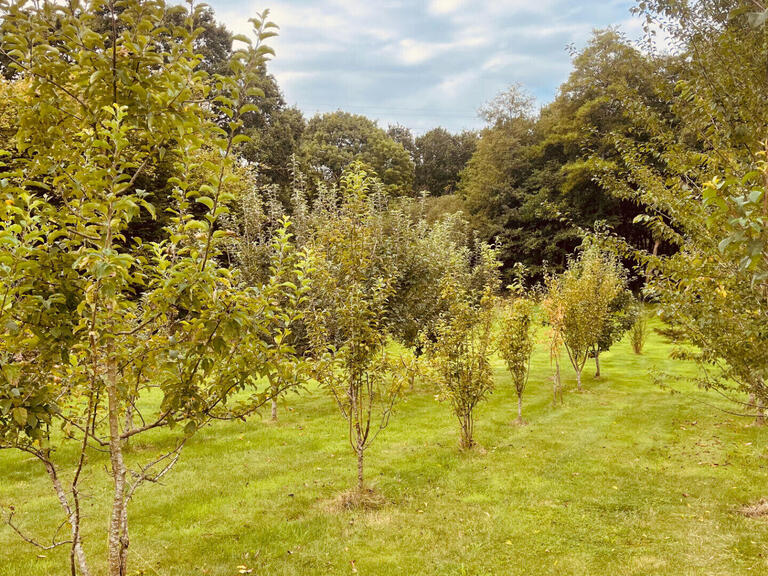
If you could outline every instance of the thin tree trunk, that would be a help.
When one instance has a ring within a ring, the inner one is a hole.
[[[599,351],[600,350],[595,350],[595,358],[596,372],[595,376],[596,378],[600,378],[601,373],[600,372]]]
[[[119,401],[117,381],[118,380],[117,369],[114,353],[110,346],[108,350],[108,380],[107,389],[108,401],[109,447],[114,489],[108,540],[108,576],[125,576],[128,543],[127,536],[126,484],[126,475],[127,471],[123,457],[123,442],[121,438],[119,422]]]
[[[128,558],[127,551],[129,541],[128,530],[128,503],[126,499],[122,507],[121,528],[121,542],[123,546],[121,556],[121,570],[120,572],[121,576],[128,574],[127,567],[127,562]]]
[[[81,576],[90,576],[90,572],[82,545],[82,541],[80,531],[80,519],[79,515],[70,505],[63,487],[59,479],[55,468],[52,462],[48,459],[43,462],[51,480],[58,499],[67,515],[67,519],[71,529],[72,539],[72,544],[70,558],[72,576],[76,576],[75,563],[79,569]]]
[[[523,424],[522,409],[522,396],[518,394],[518,414],[517,423],[519,424]]]
[[[556,363],[556,371],[553,380],[553,405],[557,405],[558,396],[560,391],[561,377],[559,360],[556,360],[555,365]]]
[[[358,489],[361,493],[364,488],[364,451],[362,447],[358,447],[357,452],[357,469],[358,485]]]
[[[277,404],[277,400],[274,396],[271,400],[271,420],[275,423],[278,419]]]
[[[577,383],[577,387],[578,391],[582,391],[581,373],[582,373],[581,369],[576,368]]]
[[[461,419],[461,430],[460,447],[464,450],[468,450],[472,448],[474,444],[473,438],[472,421],[472,415],[471,414],[465,414]]]

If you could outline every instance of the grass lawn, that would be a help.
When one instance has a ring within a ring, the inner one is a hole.
[[[602,358],[603,378],[585,377],[586,393],[574,393],[575,380],[569,367],[564,406],[552,408],[549,360],[544,345],[538,346],[524,405],[525,427],[512,426],[516,408],[512,386],[500,362],[496,363],[498,390],[477,412],[476,438],[482,447],[474,453],[458,453],[458,429],[447,405],[437,404],[431,391],[419,389],[399,404],[390,426],[367,453],[367,477],[388,500],[378,511],[337,511],[329,502],[356,481],[355,462],[345,436],[346,426],[331,399],[320,391],[289,397],[281,406],[281,422],[275,426],[258,420],[212,426],[194,437],[163,486],[142,487],[131,507],[130,573],[148,576],[234,576],[243,564],[255,575],[507,575],[516,574],[703,575],[765,573],[768,568],[768,520],[748,519],[737,513],[740,506],[768,496],[768,430],[754,429],[750,422],[714,408],[731,406],[689,384],[677,395],[656,387],[648,373],[653,367],[681,374],[693,374],[693,366],[668,359],[669,347],[653,334],[643,356],[634,356],[626,340]],[[17,522],[29,531],[49,538],[63,518],[41,465],[23,455],[0,452],[0,504],[17,506]],[[8,527],[0,524],[0,576],[55,576],[68,574],[68,550],[42,552],[21,541]],[[100,575],[105,548],[109,481],[102,455],[94,455],[83,487],[87,487],[85,547]],[[134,444],[130,450],[146,458],[153,454],[149,446]]]

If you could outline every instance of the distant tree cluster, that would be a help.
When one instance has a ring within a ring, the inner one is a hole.
[[[389,126],[388,133],[392,139],[400,143],[410,154],[415,166],[414,189],[417,193],[424,191],[435,197],[456,194],[461,173],[475,151],[478,135],[475,131],[465,131],[458,134],[452,134],[445,129],[440,127],[428,131],[422,135],[415,138],[408,128],[398,125]]]
[[[642,141],[645,133],[628,118],[623,102],[625,92],[632,90],[649,107],[660,110],[664,105],[654,92],[654,85],[665,72],[614,29],[597,32],[584,50],[574,56],[571,76],[560,88],[557,98],[538,112],[534,110],[531,97],[519,86],[513,86],[480,110],[488,126],[481,132],[477,148],[462,175],[459,189],[473,225],[486,241],[495,240],[501,246],[501,258],[509,274],[515,262],[523,262],[538,279],[544,278],[547,265],[561,271],[566,267],[568,257],[580,242],[580,229],[588,229],[601,220],[619,233],[646,247],[654,242],[651,235],[632,221],[641,210],[630,200],[616,197],[596,180],[587,160],[595,154],[608,159],[619,155],[613,146],[614,134],[631,134]]]

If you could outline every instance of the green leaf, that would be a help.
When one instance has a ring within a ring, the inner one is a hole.
[[[232,37],[232,40],[242,42],[247,44],[250,45],[252,44],[252,40],[248,37],[242,34],[237,34]]]
[[[718,244],[718,248],[721,253],[723,253],[727,250],[728,246],[732,243],[733,239],[732,237],[728,237],[724,239]]]
[[[251,112],[259,112],[259,109],[260,110],[258,106],[252,103],[247,103],[240,108],[240,112],[241,114],[245,114]]]
[[[204,196],[196,198],[196,202],[197,202],[206,206],[209,210],[213,210],[214,206],[214,200],[207,196]]]
[[[21,426],[26,426],[28,414],[27,411],[24,407],[15,407],[12,411],[12,415],[14,420]]]

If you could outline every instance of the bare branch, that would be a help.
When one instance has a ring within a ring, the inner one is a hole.
[[[26,535],[13,523],[13,518],[15,514],[15,510],[11,507],[6,523],[22,540],[34,546],[43,550],[51,550],[64,545],[72,544],[72,540],[56,541],[54,536],[51,542],[51,544],[47,545],[42,544],[33,538]],[[55,532],[58,533],[62,526]]]

